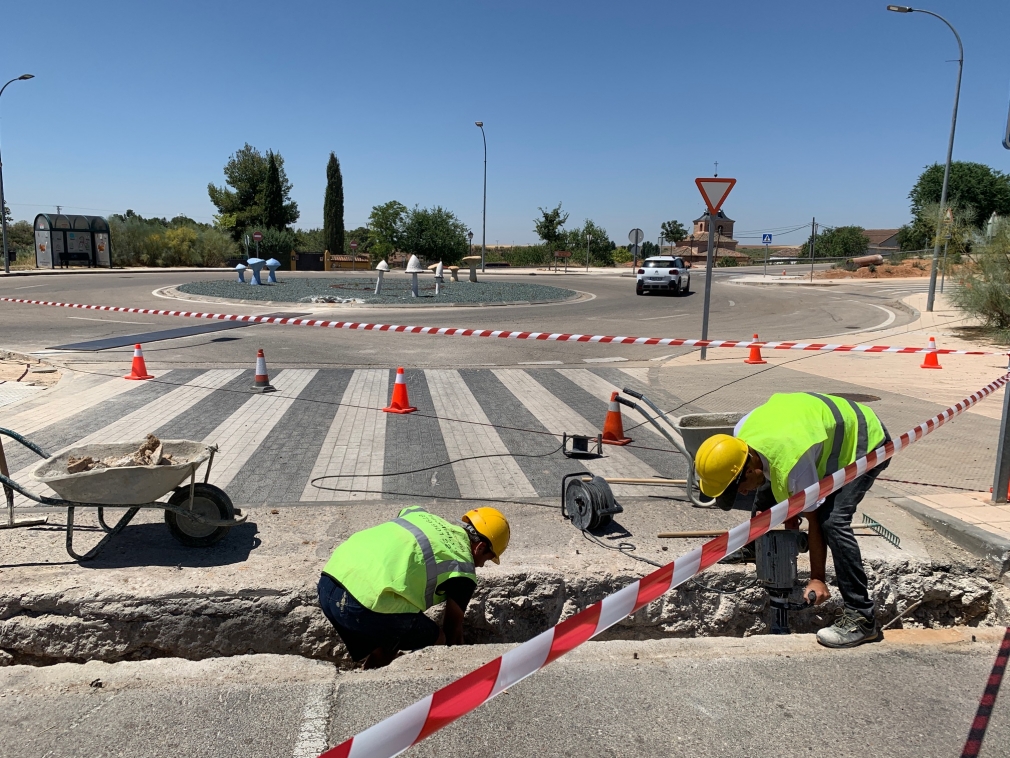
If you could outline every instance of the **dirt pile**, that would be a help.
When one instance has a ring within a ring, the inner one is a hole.
[[[135,452],[125,456],[111,456],[99,460],[90,456],[78,457],[72,456],[68,458],[67,472],[73,474],[99,469],[135,466],[172,465],[182,461],[175,461],[171,454],[163,454],[163,444],[154,434],[148,434],[145,440]]]

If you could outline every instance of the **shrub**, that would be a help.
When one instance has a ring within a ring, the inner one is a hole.
[[[718,267],[734,267],[738,266],[738,262],[736,258],[728,256],[725,256],[718,259],[715,264]]]
[[[987,243],[976,245],[972,263],[963,265],[957,276],[960,286],[952,290],[950,296],[956,306],[978,319],[986,326],[999,332],[1005,339],[1010,333],[1010,230],[1004,230]]]

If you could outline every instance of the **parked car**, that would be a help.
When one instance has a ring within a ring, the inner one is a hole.
[[[645,259],[637,271],[636,286],[636,295],[642,295],[646,292],[652,291],[669,292],[675,294],[686,293],[690,292],[690,263],[685,263],[681,257],[659,256]]]

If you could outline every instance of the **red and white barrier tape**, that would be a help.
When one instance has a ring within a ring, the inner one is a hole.
[[[1005,355],[995,352],[874,345],[849,345],[829,343],[771,342],[751,340],[719,340],[610,336],[555,333],[393,325],[270,316],[240,315],[68,303],[1,297],[0,302],[61,307],[88,310],[148,315],[169,316],[268,324],[320,327],[360,331],[370,331],[449,336],[502,338],[507,339],[678,347],[739,348],[758,347],[779,350],[915,354],[932,353],[939,355]]]
[[[319,758],[389,758],[400,753],[600,633],[788,519],[816,508],[817,502],[963,412],[1010,381],[1008,373],[960,402],[844,468],[825,477],[813,485],[613,594],[421,700],[323,753]]]

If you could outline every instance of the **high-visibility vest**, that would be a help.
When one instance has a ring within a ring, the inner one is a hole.
[[[336,548],[322,571],[339,582],[364,606],[379,613],[404,613],[421,611],[445,601],[445,595],[437,590],[446,580],[456,577],[466,577],[477,583],[469,537],[463,527],[454,525],[419,506],[413,506],[402,509],[396,519],[356,533]]]
[[[768,460],[772,491],[777,501],[781,501],[793,494],[788,487],[788,475],[803,455],[814,445],[821,444],[822,448],[817,464],[817,475],[821,478],[855,461],[883,443],[885,435],[882,425],[872,410],[865,405],[836,396],[811,393],[777,393],[748,415],[736,436]]]

